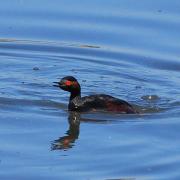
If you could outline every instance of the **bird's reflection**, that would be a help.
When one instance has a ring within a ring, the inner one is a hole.
[[[68,122],[69,124],[69,129],[67,131],[65,136],[60,137],[56,140],[53,141],[51,145],[51,150],[69,150],[67,149],[72,148],[76,140],[77,138],[78,140],[80,129],[80,122],[93,123],[100,123],[100,124],[104,123],[108,123],[109,121],[101,119],[86,118],[82,117],[84,118],[81,117],[81,113],[77,112],[69,112]]]
[[[53,141],[51,148],[53,150],[66,150],[73,147],[73,145],[76,139],[78,139],[80,126],[80,113],[74,112],[70,112],[68,119],[69,124],[69,128],[68,131],[67,131],[65,136],[61,137],[58,139]]]

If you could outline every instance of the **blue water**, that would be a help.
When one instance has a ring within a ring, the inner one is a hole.
[[[12,1],[8,0],[0,2],[0,126],[0,179],[7,180],[11,179],[26,180],[38,179],[89,180],[148,179],[167,180],[180,179],[180,144],[179,140],[180,132],[180,123],[179,119],[180,113],[180,32],[180,2],[176,0],[169,1],[165,0],[149,1],[145,0],[135,1],[131,0],[111,1],[93,1],[67,0],[55,1],[45,0],[33,1],[16,0]],[[78,79],[82,87],[82,96],[99,93],[105,93],[126,100],[135,106],[141,111],[141,115],[124,115],[101,113],[89,113],[85,114],[69,113],[67,109],[69,94],[52,86],[53,82],[67,75],[73,75]]]

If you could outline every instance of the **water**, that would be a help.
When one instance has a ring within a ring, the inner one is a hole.
[[[52,1],[47,0],[41,1],[7,0],[0,3],[0,97],[0,179],[66,179],[84,180],[137,179],[180,179],[179,169],[180,165],[179,121],[180,109],[179,93],[180,85],[180,35],[179,12],[180,2],[176,0],[171,1],[159,0],[155,2],[141,0],[137,2],[131,0],[113,1]],[[140,115],[124,115],[96,113],[80,114],[67,112],[68,93],[52,86],[52,82],[67,75],[73,75],[78,79],[82,86],[83,95],[98,93],[106,93],[127,100],[138,108],[143,113]]]

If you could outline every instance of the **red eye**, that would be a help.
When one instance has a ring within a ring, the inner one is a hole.
[[[65,82],[66,86],[68,86],[72,85],[72,82],[68,80]]]

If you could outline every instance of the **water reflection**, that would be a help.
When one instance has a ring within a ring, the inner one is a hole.
[[[106,124],[110,123],[119,122],[137,122],[142,121],[146,114],[158,113],[166,109],[164,108],[160,108],[160,107],[150,104],[147,106],[142,106],[134,105],[134,108],[140,113],[136,114],[118,114],[103,112],[96,113],[84,114],[77,112],[69,112],[68,120],[69,126],[69,127],[65,134],[67,135],[60,137],[52,142],[51,146],[51,150],[67,150],[73,147],[76,140],[78,139],[80,131],[80,124],[81,122],[86,123]]]
[[[80,122],[80,113],[74,112],[70,112],[68,119],[69,127],[69,128],[66,133],[66,135],[61,137],[56,140],[53,141],[51,148],[51,150],[62,150],[60,149],[66,150],[73,147],[73,145],[76,139],[78,139],[79,134]]]
[[[72,148],[76,140],[77,138],[78,140],[80,129],[80,122],[93,123],[108,123],[109,121],[109,120],[85,118],[83,117],[82,119],[81,115],[83,114],[76,112],[69,112],[68,123],[69,123],[69,127],[67,131],[65,136],[60,137],[52,142],[51,146],[51,150],[69,150],[67,149]]]

